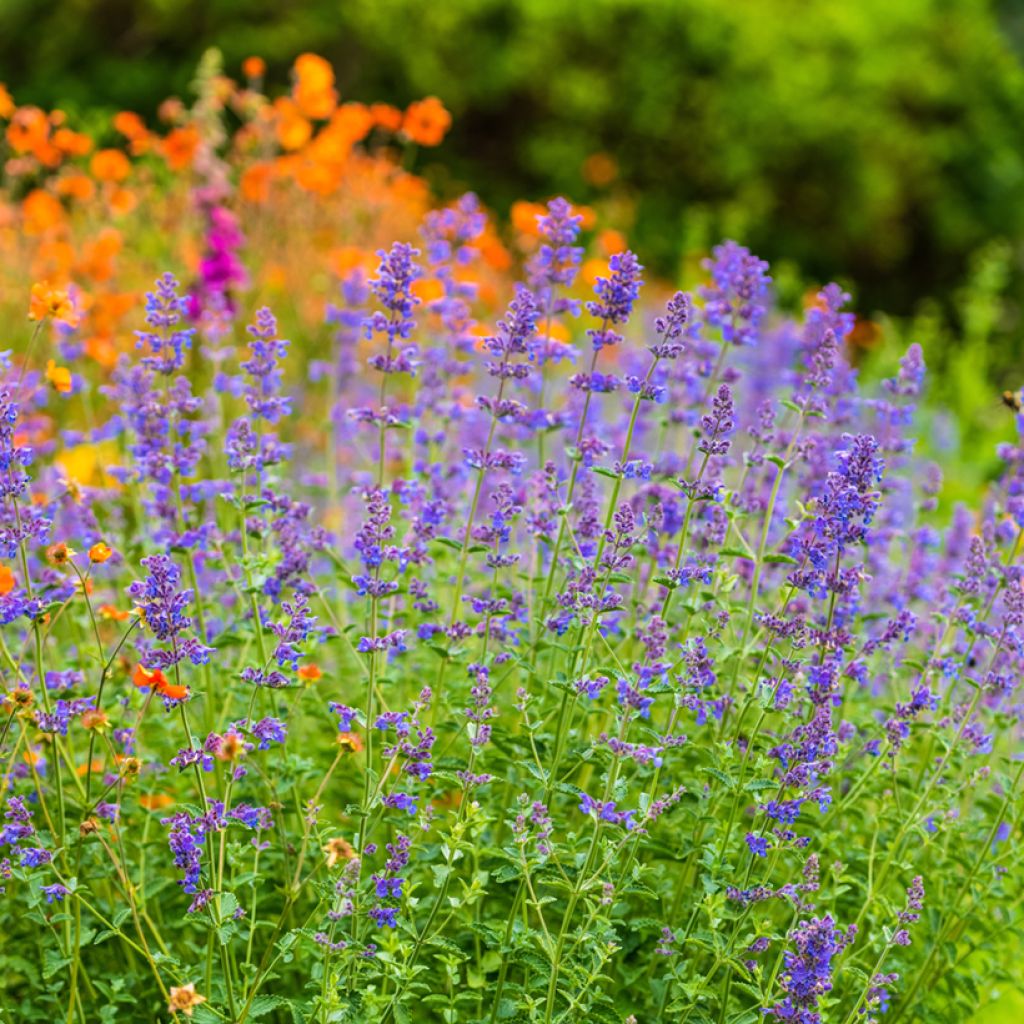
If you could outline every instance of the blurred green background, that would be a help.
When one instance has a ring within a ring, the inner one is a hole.
[[[441,0],[0,0],[0,73],[19,101],[60,106],[87,122],[120,108],[152,113],[169,93],[186,97],[195,66],[207,46],[221,48],[229,74],[251,53],[268,59],[270,90],[286,88],[288,69],[297,54],[310,49],[333,61],[343,97],[401,104],[430,93],[441,97],[456,119],[443,147],[420,157],[420,167],[443,196],[471,186],[502,215],[514,200],[562,192],[579,202],[596,202],[658,274],[676,277],[686,257],[729,235],[740,239],[773,263],[783,301],[798,305],[805,285],[837,278],[854,291],[858,313],[871,318],[884,309],[881,355],[865,362],[893,363],[898,343],[922,340],[933,372],[932,404],[952,417],[935,425],[947,460],[966,451],[962,484],[968,493],[994,471],[990,441],[1009,424],[998,395],[1024,381],[1019,297],[1024,269],[1024,0]]]

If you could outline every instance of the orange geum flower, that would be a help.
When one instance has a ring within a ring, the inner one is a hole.
[[[191,1018],[194,1009],[206,1001],[205,997],[196,992],[194,983],[190,983],[184,986],[170,988],[168,1010],[173,1014],[180,1012]]]
[[[297,674],[299,678],[308,683],[312,683],[318,681],[323,675],[322,670],[315,664],[310,663],[299,667]]]
[[[145,810],[160,810],[175,803],[173,797],[165,793],[146,793],[139,796],[139,803]]]
[[[236,732],[228,732],[222,738],[219,746],[216,752],[216,757],[222,761],[234,761],[246,753],[246,744],[244,738]]]
[[[364,748],[363,742],[359,734],[348,732],[340,732],[337,737],[337,744],[341,747],[348,753],[360,753]]]
[[[199,145],[200,139],[198,130],[191,126],[187,126],[173,129],[162,142],[161,147],[162,152],[171,170],[182,170],[191,164]]]
[[[59,542],[48,547],[45,553],[47,561],[52,565],[57,566],[62,566],[68,563],[77,553],[64,542]]]
[[[402,129],[403,115],[401,110],[391,105],[382,103],[370,104],[369,111],[374,120],[375,125],[395,134]]]
[[[133,685],[139,688],[153,687],[159,690],[163,687],[168,685],[167,679],[161,670],[157,669],[150,670],[140,663],[136,667],[132,676],[132,681]]]
[[[47,361],[45,373],[45,378],[54,388],[58,392],[64,394],[70,393],[72,389],[72,376],[70,371],[65,367],[56,365],[55,361],[51,359]]]
[[[264,75],[266,71],[266,64],[262,57],[255,56],[250,56],[243,61],[242,66],[243,74],[249,79],[261,79]]]
[[[72,327],[78,326],[79,316],[67,291],[53,288],[44,283],[37,283],[32,286],[30,297],[29,319],[33,321],[40,321],[48,317]]]
[[[102,563],[107,561],[114,553],[112,548],[106,542],[101,541],[96,543],[89,548],[88,555],[91,562],[96,563]]]
[[[40,236],[64,222],[64,208],[58,199],[43,189],[33,189],[22,201],[21,206],[25,233],[31,236]]]
[[[9,119],[17,108],[11,95],[4,85],[0,82],[0,118]]]
[[[410,104],[403,117],[402,130],[408,139],[420,145],[433,146],[440,144],[451,125],[451,116],[437,97],[428,97]]]
[[[311,53],[304,53],[297,58],[294,65],[294,71],[296,79],[293,95],[296,104],[303,115],[313,119],[323,119],[329,117],[334,110],[337,103],[337,94],[334,88],[335,75],[330,63],[323,58]]]
[[[174,701],[183,701],[189,698],[190,692],[188,685],[165,683],[162,685],[158,685],[157,689],[161,696]]]
[[[90,170],[94,177],[102,181],[120,182],[127,178],[132,167],[128,158],[122,151],[115,149],[103,149],[94,154],[90,162]]]
[[[102,619],[110,621],[125,621],[130,617],[131,613],[126,610],[122,610],[111,604],[104,604],[97,609],[99,614]]]
[[[12,570],[5,564],[0,567],[0,596],[6,595],[12,591],[16,585],[16,579]]]

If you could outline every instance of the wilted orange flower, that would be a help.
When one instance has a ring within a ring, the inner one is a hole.
[[[323,674],[320,668],[315,664],[309,664],[300,666],[297,672],[298,677],[306,682],[312,683],[317,681],[321,678]]]
[[[29,319],[33,321],[40,321],[49,316],[58,321],[73,327],[78,325],[79,317],[69,296],[67,291],[52,288],[43,283],[37,283],[32,286],[30,297]]]
[[[161,142],[161,150],[171,170],[181,170],[191,165],[201,138],[197,130],[192,125],[173,129]]]
[[[11,569],[8,566],[4,565],[0,567],[0,596],[6,595],[12,591],[16,584],[16,579]]]
[[[72,376],[70,371],[66,367],[58,366],[53,359],[49,359],[46,366],[45,375],[46,380],[60,393],[65,394],[70,393],[72,389]]]
[[[53,566],[61,566],[68,563],[77,553],[62,541],[48,547],[45,553],[47,559]]]
[[[243,74],[249,79],[258,79],[264,76],[266,69],[265,61],[260,57],[256,56],[252,56],[245,59],[242,64]]]
[[[98,180],[116,182],[122,181],[129,175],[131,168],[130,162],[124,153],[116,149],[105,149],[97,152],[90,161],[90,171]]]
[[[96,563],[102,563],[108,560],[113,554],[113,549],[107,544],[101,541],[91,546],[88,552],[88,556],[91,562]]]
[[[130,618],[131,613],[126,610],[122,610],[111,604],[105,604],[100,606],[97,610],[102,619],[110,621],[124,621]]]
[[[170,988],[170,996],[168,1010],[173,1014],[180,1012],[191,1018],[194,1008],[207,1001],[205,997],[196,992],[194,984],[190,982],[188,985]]]
[[[102,730],[109,725],[109,719],[106,713],[101,710],[94,709],[85,712],[81,717],[81,723],[84,728],[92,730]]]
[[[451,116],[437,97],[427,97],[408,106],[403,119],[402,131],[412,141],[424,146],[436,146],[442,141],[451,124]]]
[[[355,858],[356,852],[348,841],[341,837],[336,837],[329,840],[323,847],[323,851],[326,855],[326,865],[328,869],[332,868],[340,861],[349,861]]]

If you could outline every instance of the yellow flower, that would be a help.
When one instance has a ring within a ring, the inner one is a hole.
[[[168,1009],[173,1014],[180,1012],[191,1018],[194,1008],[207,1001],[205,997],[196,992],[194,983],[190,983],[184,986],[170,988],[170,998]]]
[[[46,380],[53,385],[54,389],[60,393],[66,394],[71,392],[72,386],[72,377],[70,372],[67,368],[56,365],[54,360],[50,359],[47,363],[45,374]]]

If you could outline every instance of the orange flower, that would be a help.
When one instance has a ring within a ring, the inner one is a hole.
[[[190,166],[197,150],[200,140],[198,131],[194,127],[188,126],[173,129],[162,142],[161,147],[162,152],[170,168],[176,171]]]
[[[67,564],[77,553],[62,541],[48,547],[45,553],[48,562],[55,566],[61,566]]]
[[[296,80],[293,90],[293,97],[298,108],[305,117],[319,120],[329,117],[337,104],[337,94],[334,88],[335,77],[330,63],[315,54],[305,53],[297,58],[294,65],[294,72]]]
[[[426,146],[436,146],[441,142],[451,125],[451,116],[437,97],[428,97],[410,104],[405,113],[402,125],[402,131],[413,142]]]
[[[139,803],[145,810],[160,810],[175,803],[173,797],[165,793],[146,793],[139,796]]]
[[[188,985],[170,988],[168,1009],[170,1013],[175,1014],[180,1011],[191,1018],[194,1008],[207,1001],[205,997],[196,992],[194,984],[190,982]]]
[[[2,82],[0,84],[0,118],[9,119],[15,111],[16,107],[12,97]]]
[[[298,150],[308,142],[312,134],[312,126],[293,101],[286,97],[279,97],[274,106],[278,116],[276,131],[277,139],[282,148],[288,151]]]
[[[107,544],[101,541],[91,546],[88,552],[88,556],[91,562],[96,563],[102,563],[108,560],[113,554],[113,549]]]
[[[53,142],[58,149],[68,156],[84,156],[91,151],[93,143],[87,135],[73,131],[67,128],[60,128],[54,133]]]
[[[22,212],[24,220],[24,230],[26,234],[34,236],[43,234],[50,229],[63,223],[64,217],[64,210],[59,200],[55,197],[41,189],[33,189],[22,202]]]
[[[272,168],[270,164],[263,162],[258,162],[247,167],[240,178],[240,188],[243,196],[248,202],[261,203],[269,199]]]
[[[0,596],[6,595],[12,591],[16,585],[16,579],[11,569],[4,565],[0,567]]]
[[[161,670],[157,669],[150,670],[140,663],[136,667],[132,676],[132,682],[136,687],[141,688],[153,687],[159,690],[163,687],[169,685],[165,676]]]
[[[260,57],[256,56],[252,56],[245,59],[242,64],[242,70],[244,75],[250,80],[263,78],[266,70],[266,66],[265,61]]]
[[[369,111],[374,120],[375,125],[395,134],[402,129],[403,115],[401,110],[391,105],[382,103],[376,103],[369,106]]]
[[[216,753],[218,759],[224,761],[233,761],[246,753],[245,741],[242,736],[237,733],[231,732],[227,732],[223,737]]]
[[[57,179],[56,188],[59,194],[83,202],[92,199],[96,191],[94,182],[85,173],[74,172]]]
[[[115,605],[104,604],[97,609],[101,618],[108,621],[124,621],[130,618],[130,612],[118,609]]]
[[[29,319],[33,321],[39,321],[48,317],[72,327],[77,326],[79,317],[69,296],[67,291],[52,288],[43,283],[37,283],[32,286],[30,297]]]
[[[182,701],[188,698],[190,692],[188,686],[168,683],[157,687],[158,692],[164,697],[176,701]]]
[[[546,214],[546,208],[540,204],[524,201],[518,201],[512,204],[510,215],[513,227],[519,232],[526,235],[539,236],[539,228],[538,219]]]
[[[70,393],[72,389],[72,376],[70,371],[65,367],[57,366],[54,360],[49,359],[46,366],[45,375],[46,380],[51,384],[57,392],[64,394]]]
[[[300,667],[297,672],[299,678],[308,683],[312,683],[317,681],[321,678],[323,674],[320,668],[315,664],[311,663]]]
[[[344,749],[347,753],[359,753],[365,748],[361,737],[357,734],[349,732],[338,733],[337,741],[338,745]]]
[[[94,177],[102,181],[121,182],[129,175],[131,168],[130,162],[124,153],[116,149],[105,149],[97,152],[90,161],[90,170]]]

